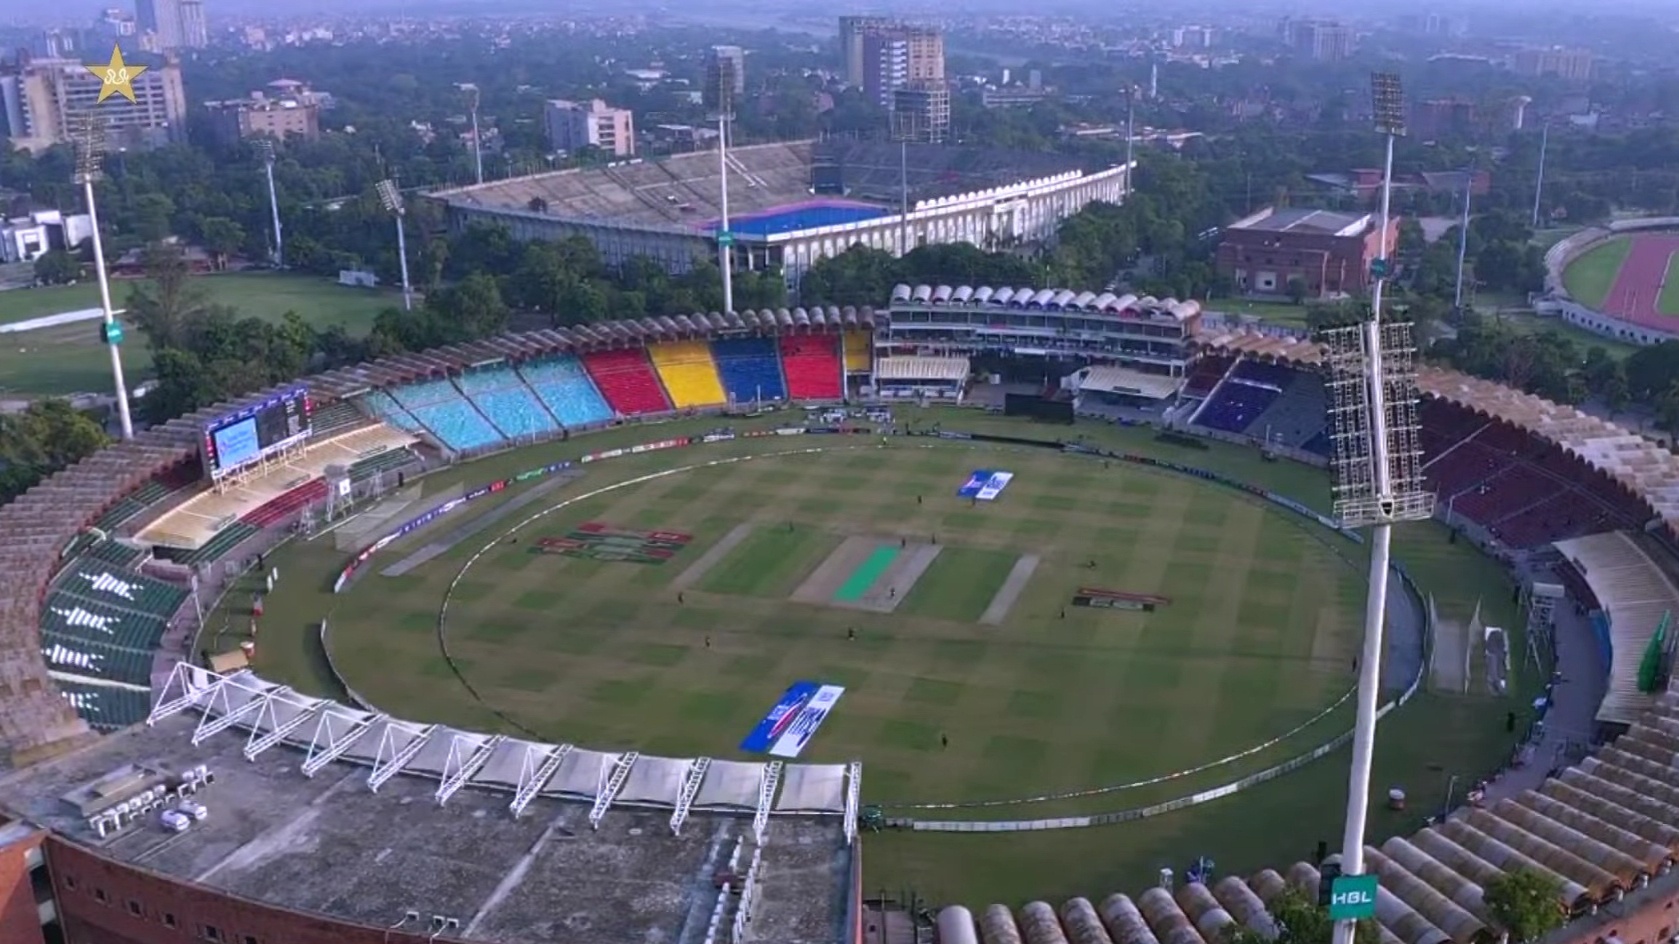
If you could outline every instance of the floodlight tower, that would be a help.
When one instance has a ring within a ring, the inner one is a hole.
[[[1382,256],[1372,262],[1371,310],[1367,321],[1322,332],[1330,378],[1335,514],[1344,528],[1371,528],[1371,557],[1363,649],[1359,662],[1357,712],[1340,871],[1346,876],[1364,873],[1364,841],[1370,794],[1371,767],[1381,679],[1392,526],[1395,522],[1425,520],[1432,514],[1433,497],[1425,490],[1416,415],[1417,388],[1411,324],[1381,321],[1382,293],[1390,270],[1391,183],[1396,139],[1405,133],[1402,90],[1397,75],[1378,73],[1372,79],[1376,130],[1387,138],[1380,217]],[[1334,926],[1334,944],[1353,944],[1356,921],[1343,919]]]
[[[405,207],[402,194],[394,181],[387,178],[379,182],[376,187],[381,203],[387,211],[392,213],[395,219],[403,292],[404,308],[407,312],[412,310],[412,294],[406,250],[405,227]]]
[[[479,123],[480,88],[473,83],[461,83],[457,86],[467,97],[472,130],[476,181],[479,185],[484,183],[484,175]]]
[[[1531,227],[1537,231],[1540,225],[1541,203],[1546,159],[1548,148],[1548,136],[1549,126],[1548,121],[1542,128],[1541,149],[1538,164],[1531,223]]]
[[[1453,314],[1454,318],[1461,318],[1463,299],[1463,281],[1466,259],[1468,233],[1470,222],[1470,210],[1475,172],[1475,166],[1472,162],[1466,171],[1459,239],[1456,262]]]
[[[264,137],[257,140],[258,151],[264,162],[270,203],[274,243],[272,255],[272,261],[276,269],[283,268],[283,232],[277,200],[277,192],[274,173],[276,158],[274,142],[272,138]]]
[[[729,167],[727,153],[729,127],[733,116],[726,105],[716,115],[719,133],[719,145],[720,219],[718,224],[717,237],[719,249],[721,277],[725,312],[734,312],[732,277],[732,251],[733,235],[730,229],[728,185],[727,179]]]
[[[121,431],[124,440],[133,438],[134,432],[119,344],[124,337],[112,304],[108,270],[104,255],[95,198],[95,182],[102,176],[102,162],[105,143],[104,126],[98,118],[90,115],[84,118],[76,142],[76,182],[81,184],[90,222],[92,243],[103,316],[102,337],[109,350]]]

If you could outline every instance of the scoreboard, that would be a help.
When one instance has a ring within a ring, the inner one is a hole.
[[[306,388],[299,386],[284,390],[260,402],[219,418],[205,427],[203,442],[205,466],[213,480],[304,440],[310,435],[312,407]]]

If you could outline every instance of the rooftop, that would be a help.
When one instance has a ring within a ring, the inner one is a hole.
[[[266,903],[376,926],[390,926],[410,910],[458,918],[463,940],[493,942],[562,939],[580,944],[679,940],[708,923],[718,897],[713,875],[725,868],[740,839],[752,845],[752,817],[694,814],[679,837],[671,834],[669,812],[616,808],[591,829],[589,804],[539,797],[517,819],[509,815],[506,793],[463,789],[440,807],[434,779],[398,775],[371,792],[365,765],[339,762],[305,778],[302,752],[284,746],[245,759],[246,734],[234,727],[191,746],[198,717],[185,712],[109,736],[86,748],[0,780],[0,807],[105,856]],[[844,921],[849,854],[838,820],[777,816],[771,823],[762,850],[767,876],[757,920],[774,923],[778,943],[837,942]],[[75,804],[143,782],[151,771],[173,776],[202,764],[215,779],[194,796],[210,813],[181,835],[162,830],[153,813],[101,840]]]
[[[1228,229],[1275,233],[1289,233],[1324,236],[1357,236],[1370,225],[1371,216],[1310,209],[1290,208],[1280,209],[1268,208],[1229,225]]]

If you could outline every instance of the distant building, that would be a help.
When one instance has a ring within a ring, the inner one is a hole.
[[[1593,66],[1593,55],[1587,50],[1558,47],[1537,49],[1525,49],[1517,52],[1513,61],[1514,70],[1523,75],[1537,77],[1554,77],[1570,81],[1585,81],[1591,78]]]
[[[913,83],[932,81],[942,82],[945,78],[944,38],[938,30],[914,27],[895,27],[870,32],[863,37],[864,74],[862,86],[867,96],[884,107],[891,108],[894,92]]]
[[[1297,53],[1312,60],[1331,62],[1344,60],[1350,55],[1352,44],[1352,31],[1350,27],[1337,21],[1289,18],[1283,21],[1279,29],[1280,39]]]
[[[314,92],[304,83],[294,80],[282,79],[269,83],[266,90],[252,92],[249,98],[205,103],[215,137],[224,144],[231,144],[246,138],[266,136],[281,140],[294,137],[312,141],[320,136],[319,118],[325,97]]]
[[[67,250],[78,246],[92,235],[91,219],[85,214],[66,215],[56,210],[40,211],[19,217],[0,220],[0,263],[30,263],[50,250]]]
[[[9,74],[0,75],[0,101],[13,144],[33,152],[72,140],[74,118],[90,110],[97,101],[102,82],[80,60],[64,59],[27,60]],[[186,131],[186,101],[179,63],[172,60],[150,67],[132,81],[136,102],[110,98],[98,106],[104,124],[107,148],[144,149],[184,139]]]
[[[929,144],[943,143],[948,136],[950,121],[950,94],[948,86],[941,80],[920,80],[894,90],[891,116],[894,136],[897,140]]]
[[[1019,86],[1010,86],[1002,88],[987,88],[981,91],[981,105],[989,109],[1032,107],[1054,97],[1057,93],[1052,89],[1035,89]]]
[[[1215,256],[1217,272],[1233,280],[1237,294],[1287,297],[1292,280],[1300,279],[1306,298],[1362,293],[1369,284],[1371,262],[1384,255],[1382,234],[1374,214],[1353,215],[1320,210],[1267,208],[1226,227]],[[1392,218],[1387,235],[1387,247],[1396,247],[1399,219]]]
[[[609,107],[604,101],[597,99],[584,103],[556,99],[547,101],[545,108],[545,123],[550,144],[554,149],[571,153],[590,146],[617,157],[633,156],[635,152],[633,115],[629,110]]]
[[[874,31],[890,29],[895,25],[889,18],[866,16],[840,16],[839,21],[839,33],[842,66],[846,83],[854,87],[863,86],[865,79],[865,64],[863,38]]]
[[[733,114],[736,100],[745,92],[745,54],[741,46],[712,46],[707,52],[702,91],[702,103],[713,112]]]
[[[1471,134],[1477,130],[1477,108],[1475,103],[1456,99],[1433,99],[1416,103],[1411,109],[1409,121],[1409,130],[1412,135],[1425,138]]]
[[[201,0],[135,0],[135,18],[138,32],[147,48],[152,51],[165,51],[182,49],[203,48],[207,43],[207,27]]]

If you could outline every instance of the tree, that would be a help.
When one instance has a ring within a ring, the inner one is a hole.
[[[0,503],[9,501],[44,478],[95,452],[109,441],[100,425],[89,416],[76,410],[66,400],[48,399],[33,402],[21,413],[0,415]]]
[[[1288,296],[1293,304],[1298,305],[1303,304],[1308,292],[1305,280],[1298,276],[1291,276],[1287,281],[1286,287]]]
[[[135,285],[130,291],[128,303],[129,314],[135,325],[145,332],[154,350],[180,346],[183,334],[189,322],[208,307],[208,297],[203,288],[193,280],[184,255],[178,247],[167,244],[157,244],[148,249],[144,259],[149,282]]]
[[[1565,915],[1561,900],[1561,884],[1555,877],[1530,869],[1518,869],[1499,876],[1484,885],[1484,901],[1495,923],[1510,935],[1513,944],[1530,944],[1563,924]]]
[[[54,285],[67,284],[78,280],[81,276],[81,263],[75,256],[66,251],[54,249],[42,254],[33,262],[33,274],[36,281],[44,285]]]
[[[243,227],[234,220],[223,217],[211,217],[203,220],[200,227],[204,248],[215,257],[219,268],[226,267],[228,257],[236,253],[245,241],[246,235]]]
[[[1277,924],[1278,935],[1273,942],[1258,932],[1244,925],[1236,924],[1227,927],[1225,944],[1328,944],[1332,941],[1334,922],[1330,919],[1327,909],[1319,906],[1300,890],[1292,887],[1279,894],[1269,905],[1267,909]],[[1372,941],[1380,939],[1380,930],[1374,919],[1363,919],[1357,923],[1356,936],[1359,940]]]

